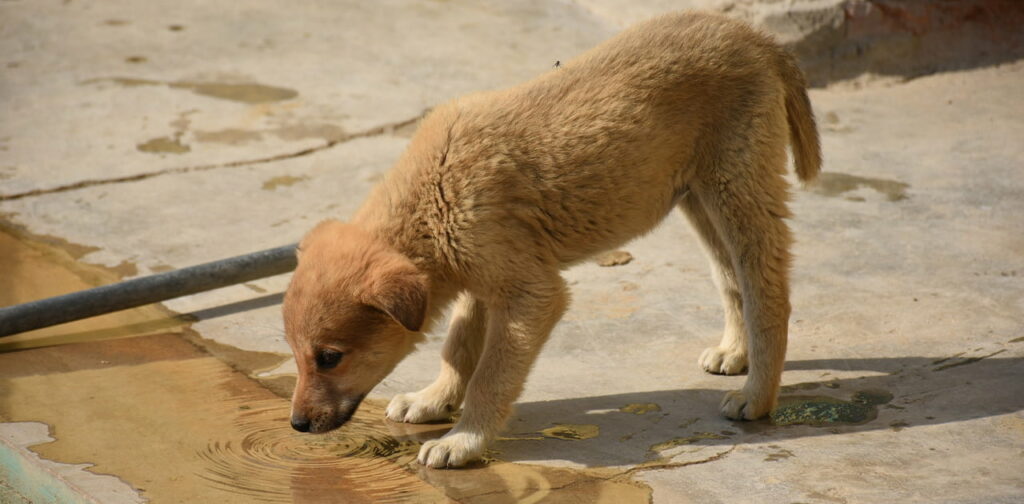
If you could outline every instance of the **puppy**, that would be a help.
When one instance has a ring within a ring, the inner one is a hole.
[[[477,458],[504,424],[538,353],[570,301],[561,270],[651,231],[674,207],[682,210],[702,238],[725,309],[725,329],[720,345],[704,350],[698,364],[709,373],[749,373],[743,389],[726,393],[720,411],[731,419],[755,419],[769,413],[776,403],[787,341],[791,233],[787,227],[786,147],[791,144],[798,178],[808,182],[820,171],[820,147],[803,76],[790,55],[747,25],[715,14],[670,14],[640,24],[534,80],[506,90],[476,94],[442,105],[425,117],[402,157],[349,223],[326,221],[314,228],[299,245],[299,262],[283,304],[285,328],[300,369],[292,407],[292,426],[301,431],[324,432],[345,424],[364,396],[409,353],[444,307],[455,302],[439,378],[425,389],[393,398],[385,413],[391,421],[418,423],[444,419],[462,405],[462,417],[449,433],[422,446],[418,460],[429,467],[456,467]]]

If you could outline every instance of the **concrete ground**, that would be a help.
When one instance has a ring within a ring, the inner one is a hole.
[[[377,388],[353,425],[328,436],[302,436],[287,429],[287,400],[295,368],[284,338],[279,306],[287,274],[132,311],[0,340],[0,445],[40,471],[0,472],[0,498],[29,499],[23,482],[48,477],[100,502],[321,502],[342,501],[465,502],[1019,502],[1024,496],[1024,180],[1024,61],[1000,56],[998,66],[958,61],[959,70],[909,79],[863,75],[810,91],[824,144],[825,172],[815,187],[793,189],[795,252],[790,340],[782,403],[770,420],[737,423],[717,416],[718,400],[745,378],[705,375],[695,359],[720,336],[722,312],[701,249],[682,218],[674,214],[654,233],[625,247],[634,259],[617,266],[583,265],[568,272],[575,300],[537,362],[506,435],[494,445],[486,464],[464,471],[424,470],[411,460],[419,441],[442,433],[445,425],[410,427],[386,423],[380,411],[392,394],[423,388],[435,377],[443,332],[437,332]],[[462,93],[511,85],[551,69],[637,19],[684,4],[733,11],[779,2],[455,1],[185,3],[161,2],[3,2],[0,9],[0,304],[10,304],[291,243],[321,219],[348,217],[402,151],[424,110]]]

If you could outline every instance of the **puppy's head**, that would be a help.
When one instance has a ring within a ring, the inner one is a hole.
[[[298,264],[285,297],[283,309],[286,336],[298,364],[298,378],[292,401],[292,426],[302,432],[325,432],[341,426],[350,418],[366,394],[389,373],[422,337],[420,331],[426,316],[429,288],[427,279],[408,258],[355,226],[335,221],[325,221],[311,231],[299,245]]]

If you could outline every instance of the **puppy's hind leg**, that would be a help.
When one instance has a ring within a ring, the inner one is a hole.
[[[790,310],[788,276],[790,256],[791,233],[783,219],[790,215],[786,205],[788,185],[782,175],[786,160],[783,137],[773,138],[768,133],[768,141],[758,144],[750,143],[743,149],[723,149],[737,156],[720,165],[723,171],[711,171],[695,191],[726,248],[730,252],[741,293],[749,363],[748,377],[742,390],[728,393],[721,406],[723,415],[735,419],[756,419],[769,413],[775,406],[784,365]]]
[[[725,316],[725,325],[721,341],[718,346],[706,348],[701,355],[698,362],[701,368],[710,373],[732,375],[741,373],[747,368],[747,354],[746,333],[743,317],[742,295],[734,268],[731,254],[724,244],[697,195],[691,193],[684,197],[679,205],[700,237],[709,261],[714,281],[720,292]]]
[[[420,423],[447,419],[462,403],[468,383],[477,365],[483,345],[487,322],[486,308],[482,302],[467,293],[463,293],[456,303],[453,313],[448,336],[442,352],[441,372],[433,384],[415,393],[400,394],[392,399],[386,411],[386,417],[392,421],[412,423]]]

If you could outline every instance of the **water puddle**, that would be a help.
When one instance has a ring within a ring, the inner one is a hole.
[[[52,425],[57,441],[32,447],[41,457],[55,461],[92,464],[91,473],[116,475],[153,502],[351,502],[539,502],[544,499],[590,502],[647,502],[651,490],[630,480],[623,472],[610,469],[577,470],[505,463],[493,460],[460,470],[425,470],[414,461],[422,440],[441,436],[451,425],[408,425],[384,421],[384,401],[368,400],[345,427],[324,435],[301,434],[289,428],[289,403],[174,334],[167,334],[36,349],[0,355],[0,417],[6,421],[39,421]]]

